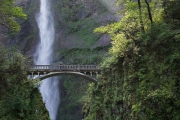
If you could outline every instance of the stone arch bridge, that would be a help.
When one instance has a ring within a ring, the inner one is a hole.
[[[97,65],[34,65],[30,67],[28,71],[28,75],[30,75],[32,79],[38,79],[42,80],[53,76],[64,75],[73,75],[82,77],[93,82],[97,82],[97,76],[101,71]],[[38,77],[33,77],[36,76]]]

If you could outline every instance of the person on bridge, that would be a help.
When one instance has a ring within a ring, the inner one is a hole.
[[[63,65],[62,61],[61,60],[60,65]]]
[[[61,70],[63,66],[60,65],[63,65],[62,60],[59,65],[59,67]]]

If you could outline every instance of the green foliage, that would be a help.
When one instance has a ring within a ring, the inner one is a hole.
[[[14,5],[14,0],[0,0],[1,4],[0,5],[0,24],[1,24],[7,27],[13,32],[19,32],[20,30],[20,26],[16,20],[15,18],[21,18],[26,19],[27,17],[23,12],[21,7],[18,7]]]
[[[94,12],[102,13],[107,12],[107,10],[101,2],[97,1],[96,2],[92,1],[88,1],[84,0],[80,1],[76,0],[58,0],[53,6],[56,10],[59,9],[61,9],[58,11],[61,11],[61,16],[63,21],[67,23],[70,22],[78,22],[80,20],[85,20],[83,19],[88,18],[94,14]],[[90,10],[88,9],[96,9],[96,11]]]
[[[104,48],[100,47],[95,49],[83,48],[85,49],[76,48],[60,51],[57,56],[58,59],[63,59],[61,60],[65,61],[65,64],[99,64],[103,57],[103,55],[108,49],[108,47]]]
[[[80,3],[75,3],[76,1],[75,0],[73,1],[68,0],[64,0],[62,1],[62,5],[61,9],[63,14],[62,15],[62,16],[66,22],[69,21],[77,21],[78,20],[78,16],[77,13],[84,9],[84,6]]]
[[[180,58],[180,35],[179,22],[180,22],[178,18],[168,17],[173,14],[173,16],[180,11],[178,1],[174,0],[174,1],[169,0],[163,1],[164,8],[163,12],[159,3],[154,2],[156,1],[149,2],[150,7],[155,9],[151,9],[151,13],[153,18],[153,22],[150,22],[150,18],[146,15],[148,14],[146,4],[141,1],[141,11],[139,11],[138,2],[125,1],[125,17],[119,22],[115,23],[95,29],[95,32],[111,34],[112,42],[113,43],[108,56],[102,63],[102,74],[99,78],[98,84],[89,86],[88,93],[83,109],[84,116],[86,120],[136,120],[180,120],[179,110],[180,112],[180,83],[179,74],[180,66],[179,62]],[[167,10],[169,14],[165,14]],[[166,1],[168,4],[164,5]],[[144,32],[142,29],[143,26]]]
[[[86,42],[88,46],[90,46],[94,44],[98,39],[101,36],[97,35],[94,35],[93,33],[93,29],[99,26],[98,23],[96,23],[93,19],[87,18],[86,19],[77,21],[75,22],[69,22],[68,25],[68,34],[75,33],[82,39]]]
[[[180,15],[180,1],[176,0],[171,0],[173,1],[168,0],[164,0],[163,4],[164,10],[164,15],[165,19],[169,21],[170,20],[174,20],[172,21],[176,20],[180,20],[179,13]]]
[[[87,82],[89,82],[85,80],[80,77],[68,76],[67,78],[63,77],[63,79],[66,79],[61,86],[61,90],[63,91],[62,99],[61,100],[61,104],[59,110],[59,115],[60,113],[59,119],[64,120],[69,120],[80,119],[82,118],[81,113],[82,103],[81,98],[85,93],[86,88],[87,86]]]
[[[56,23],[56,27],[62,29],[62,26],[67,25],[67,33],[64,34],[70,34],[69,35],[73,34],[77,35],[77,36],[80,40],[84,41],[85,45],[85,46],[90,47],[99,39],[100,35],[92,33],[95,28],[100,26],[100,24],[98,21],[98,15],[102,13],[105,13],[107,10],[101,3],[97,1],[96,4],[94,1],[90,1],[66,0],[60,0],[58,1],[57,1],[53,8],[54,8],[56,12],[58,10],[62,13],[58,13],[62,16],[60,17],[62,22],[58,22]],[[92,8],[92,10],[88,10],[91,8]]]
[[[16,120],[22,119],[25,120],[34,120],[41,119],[46,120],[48,119],[48,115],[44,105],[41,99],[42,99],[37,88],[34,88],[34,84],[33,81],[32,81],[27,78],[27,74],[26,72],[30,64],[30,60],[26,57],[23,56],[22,53],[17,50],[13,49],[5,50],[4,48],[0,47],[0,77],[1,75],[0,82],[0,110],[1,116],[0,114],[0,119],[5,120],[11,119]]]

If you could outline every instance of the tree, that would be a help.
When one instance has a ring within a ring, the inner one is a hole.
[[[35,88],[34,83],[33,81],[28,79],[27,76],[27,70],[30,62],[28,58],[23,56],[21,52],[15,49],[11,49],[5,50],[4,48],[0,47],[0,77],[0,115],[1,113],[0,118],[2,120],[17,120],[21,119],[26,120],[35,120],[39,119],[46,120],[48,119],[48,114],[46,110],[43,102],[39,92],[37,88]]]
[[[165,0],[163,1],[164,13],[164,19],[169,22],[171,21],[175,21],[180,20],[180,15],[179,17],[180,11],[180,1],[178,0]]]
[[[26,19],[27,17],[25,13],[24,15],[22,8],[20,7],[15,6],[14,4],[14,0],[0,0],[0,24],[7,27],[8,28],[13,32],[19,32],[20,30],[20,25],[18,23],[16,18],[21,18]]]

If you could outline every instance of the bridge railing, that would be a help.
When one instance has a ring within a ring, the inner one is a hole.
[[[29,71],[59,71],[63,70],[61,71],[67,71],[65,70],[70,71],[98,71],[99,69],[100,68],[96,65],[34,65],[30,67]]]

